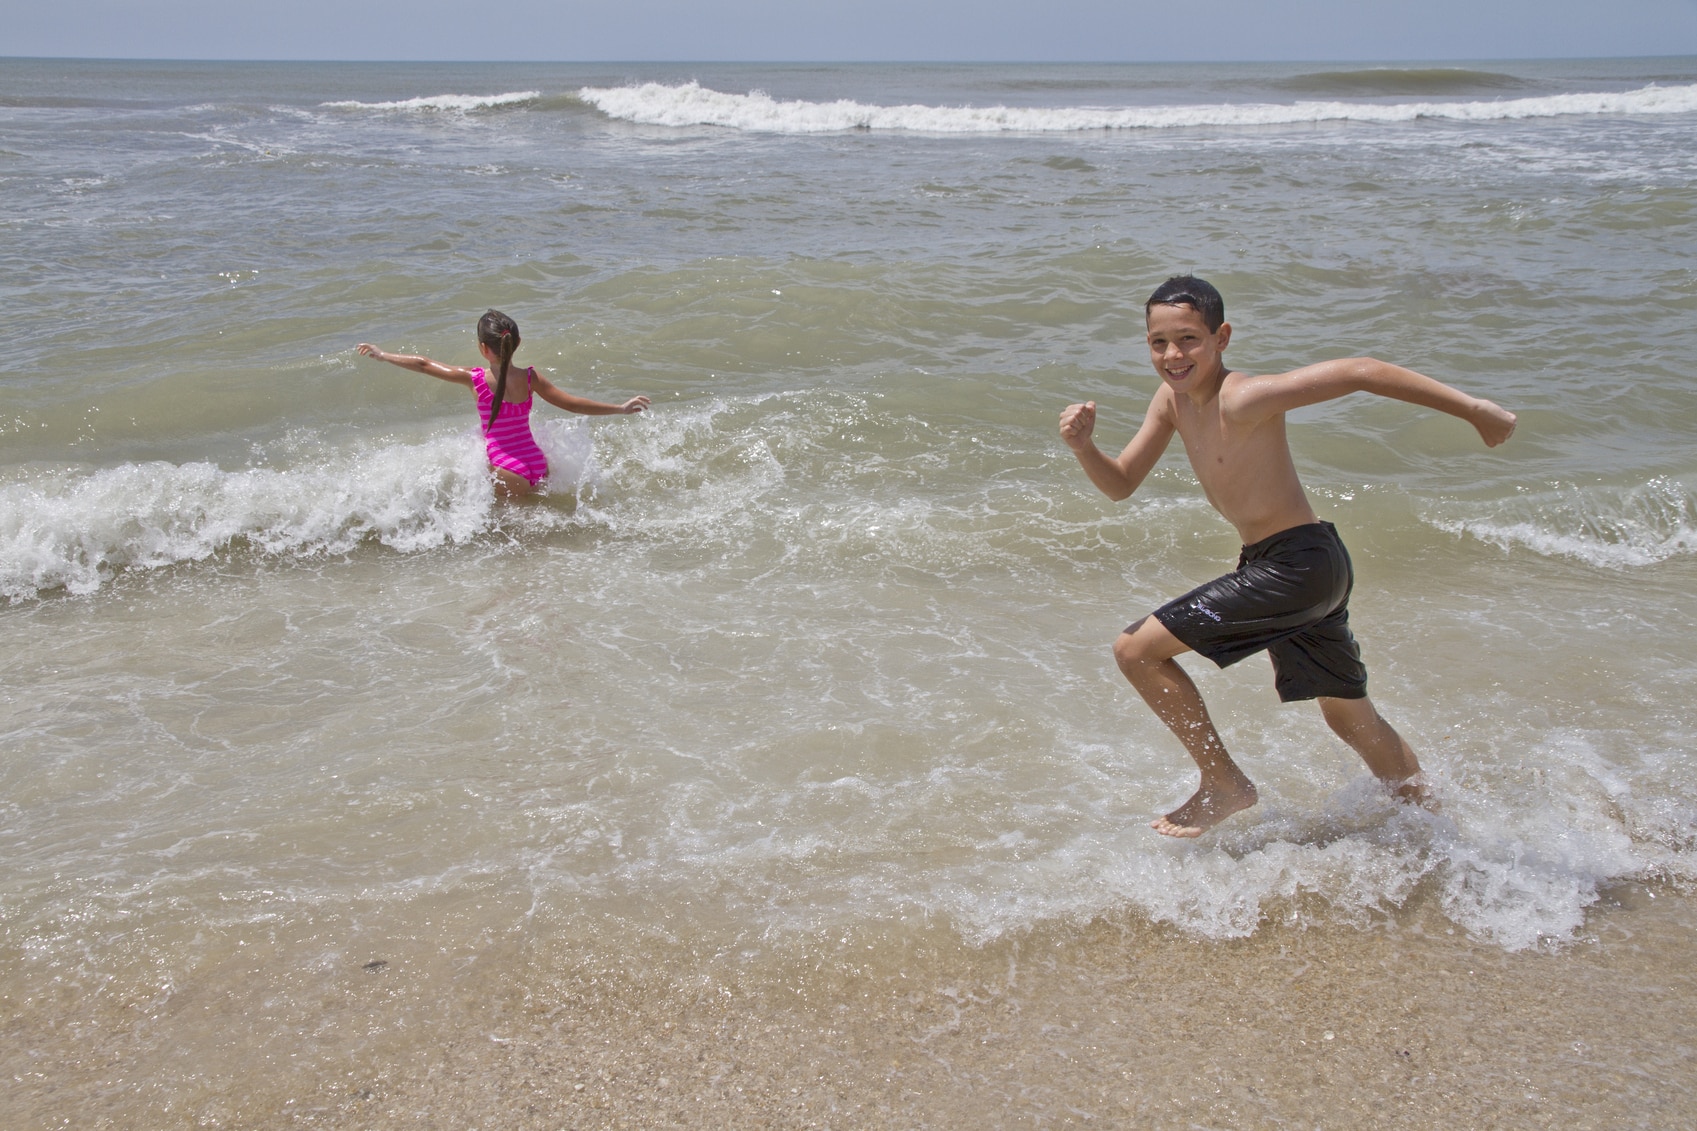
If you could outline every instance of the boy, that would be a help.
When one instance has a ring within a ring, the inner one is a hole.
[[[1196,687],[1173,657],[1193,650],[1224,667],[1265,648],[1270,652],[1280,701],[1317,699],[1326,722],[1400,799],[1425,802],[1429,796],[1415,754],[1366,697],[1366,673],[1347,621],[1347,602],[1353,579],[1349,558],[1332,525],[1318,520],[1296,475],[1286,439],[1284,413],[1360,390],[1441,410],[1473,424],[1488,447],[1504,443],[1514,431],[1516,415],[1410,370],[1365,357],[1325,362],[1278,375],[1254,376],[1226,369],[1222,356],[1232,335],[1220,293],[1193,276],[1175,276],[1155,290],[1145,305],[1148,347],[1161,383],[1138,431],[1117,458],[1106,455],[1093,443],[1096,403],[1072,404],[1060,417],[1060,433],[1093,483],[1116,502],[1132,495],[1177,433],[1209,502],[1237,528],[1244,547],[1238,569],[1163,606],[1125,629],[1113,647],[1120,670],[1185,747],[1202,772],[1195,795],[1151,826],[1167,836],[1195,837],[1258,800],[1255,787],[1228,755]]]

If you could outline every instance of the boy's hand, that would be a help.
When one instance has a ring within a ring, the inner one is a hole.
[[[630,399],[619,406],[619,414],[633,414],[641,412],[648,408],[650,404],[650,398],[644,395],[640,395]]]
[[[1092,401],[1069,406],[1060,416],[1060,434],[1067,446],[1076,452],[1084,450],[1091,445],[1096,418],[1096,403]]]
[[[361,343],[356,346],[357,351],[360,355],[383,361],[383,351],[376,346],[366,343]]]
[[[1517,420],[1516,415],[1487,400],[1482,399],[1477,401],[1471,420],[1487,447],[1495,447],[1507,441],[1513,433]]]

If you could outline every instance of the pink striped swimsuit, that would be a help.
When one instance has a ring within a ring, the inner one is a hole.
[[[504,401],[492,428],[487,423],[494,396],[482,368],[471,369],[478,404],[480,424],[485,435],[487,456],[491,465],[514,473],[534,486],[548,475],[548,466],[546,457],[536,442],[530,429],[529,418],[534,399],[534,393],[521,402]],[[534,368],[527,373],[534,377]]]

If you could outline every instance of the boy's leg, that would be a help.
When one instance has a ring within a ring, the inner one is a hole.
[[[1165,836],[1196,837],[1234,813],[1254,805],[1258,797],[1254,785],[1229,756],[1193,681],[1173,657],[1190,649],[1153,616],[1147,616],[1119,636],[1114,647],[1115,658],[1123,674],[1160,719],[1184,745],[1202,773],[1198,791],[1180,807],[1150,825]]]
[[[1332,730],[1358,753],[1373,773],[1400,799],[1426,805],[1432,800],[1416,756],[1408,744],[1382,717],[1367,697],[1350,699],[1321,696],[1318,700],[1324,719]]]

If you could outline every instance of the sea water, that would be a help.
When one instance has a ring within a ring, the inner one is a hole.
[[[1366,933],[1418,903],[1458,937],[1506,954],[1571,946],[1609,889],[1697,878],[1692,698],[1697,588],[1697,59],[1442,65],[880,66],[223,64],[0,60],[0,984],[33,1055],[165,1014],[257,952],[253,1046],[280,1050],[312,1028],[314,972],[410,951],[450,995],[464,964],[502,944],[658,969],[680,953],[753,964],[871,941],[945,937],[973,949],[1105,923],[1162,927],[1212,947],[1287,924]],[[1515,438],[1489,451],[1462,421],[1361,395],[1292,414],[1291,446],[1318,513],[1339,525],[1357,566],[1353,614],[1379,707],[1416,748],[1443,802],[1436,814],[1392,805],[1308,705],[1279,706],[1265,662],[1188,665],[1262,802],[1198,842],[1167,841],[1145,825],[1194,789],[1196,771],[1113,668],[1108,648],[1124,624],[1233,564],[1233,530],[1207,506],[1176,445],[1129,503],[1101,498],[1056,436],[1062,408],[1092,398],[1110,451],[1130,438],[1156,385],[1142,342],[1142,300],[1167,274],[1195,270],[1225,292],[1236,367],[1266,373],[1333,356],[1372,355],[1409,365],[1518,412]],[[493,305],[520,323],[520,359],[588,398],[652,397],[642,416],[579,418],[539,404],[534,419],[554,473],[536,502],[496,503],[464,390],[354,355],[356,342],[472,365],[476,317]],[[216,1014],[171,1038],[212,1057],[238,1023]]]

